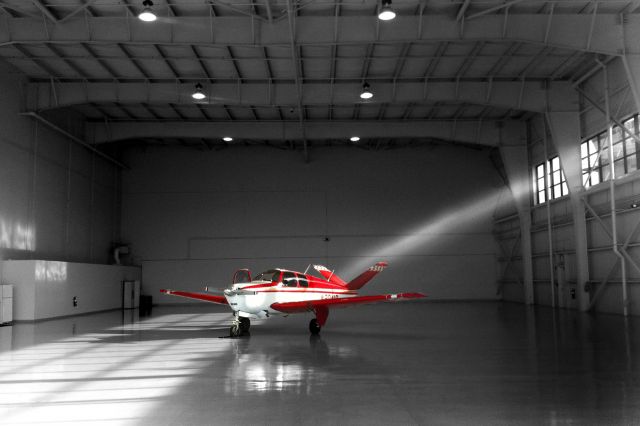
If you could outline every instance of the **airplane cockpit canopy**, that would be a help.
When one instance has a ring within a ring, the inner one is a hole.
[[[269,270],[256,275],[253,281],[264,281],[279,282],[281,271],[277,270]]]
[[[252,282],[250,270],[246,269],[240,269],[235,272],[232,284]]]

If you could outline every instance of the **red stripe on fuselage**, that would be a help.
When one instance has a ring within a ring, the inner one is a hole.
[[[274,283],[272,282],[257,284],[251,284],[243,286],[239,286],[238,289],[243,290],[255,291],[255,290],[264,288],[293,289],[297,288],[305,290],[307,289],[320,290],[350,291],[344,286],[343,286],[320,280],[314,277],[307,276],[308,287],[280,287],[280,283],[274,285]]]
[[[248,285],[243,287],[239,287],[239,289],[246,290],[252,290],[262,288],[274,287],[274,283],[273,282],[269,282],[269,283],[258,284],[252,285]]]
[[[256,293],[315,293],[320,294],[343,295],[357,295],[357,292],[346,291],[342,292],[327,291],[313,290],[314,289],[309,290],[304,288],[274,288],[272,289],[264,290],[260,291],[256,291]]]
[[[357,291],[349,290],[343,288],[339,289],[330,289],[316,288],[275,286],[271,285],[267,286],[262,285],[258,286],[250,286],[239,289],[245,291],[253,291],[256,293],[271,293],[275,292],[284,293],[317,293],[321,294],[344,295],[358,295]]]

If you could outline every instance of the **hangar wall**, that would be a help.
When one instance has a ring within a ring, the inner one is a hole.
[[[143,292],[150,294],[160,303],[176,303],[184,300],[159,295],[159,288],[201,289],[205,285],[226,287],[235,269],[247,267],[256,272],[275,266],[304,271],[310,263],[325,263],[345,279],[350,279],[377,260],[388,260],[391,266],[365,289],[369,292],[415,290],[427,292],[432,299],[495,299],[495,247],[491,232],[492,216],[503,185],[485,150],[446,146],[434,146],[379,152],[350,147],[312,150],[312,162],[305,164],[299,151],[282,151],[271,148],[231,146],[226,150],[201,152],[178,147],[132,148],[125,153],[132,170],[123,172],[123,238],[131,245],[135,262],[143,266]]]
[[[5,262],[2,278],[2,282],[14,285],[14,319],[20,321],[31,321],[122,308],[122,280],[140,280],[140,268],[115,265],[102,265],[40,260],[14,260]],[[75,297],[76,304],[72,303]]]
[[[531,213],[532,225],[533,279],[536,304],[552,305],[552,278],[556,306],[577,309],[578,303],[574,293],[587,284],[594,311],[623,314],[622,291],[622,271],[612,249],[612,240],[608,233],[611,228],[610,183],[606,181],[585,189],[581,195],[584,200],[580,203],[586,216],[589,274],[588,283],[578,283],[575,241],[576,234],[570,197],[566,196],[533,206]],[[522,258],[517,242],[520,238],[518,216],[506,211],[498,214],[494,226],[496,238],[501,247],[499,258],[499,280],[504,300],[524,302],[524,292],[522,281]],[[633,171],[615,180],[615,200],[619,242],[621,246],[627,241],[627,249],[632,259],[637,259],[640,254],[640,238],[637,227],[640,223],[640,209],[631,206],[640,201],[640,171]],[[623,121],[638,111],[630,93],[624,69],[620,61],[614,61],[608,64],[609,94],[612,115],[616,120]],[[583,141],[607,129],[607,121],[602,111],[583,96],[580,114],[580,134]],[[543,116],[530,120],[529,143],[530,171],[545,160]],[[630,303],[628,312],[640,316],[640,271],[627,261],[626,270]],[[596,101],[600,108],[604,108],[604,92],[603,72],[596,72],[580,88],[590,99]],[[548,133],[547,138],[547,159],[558,155],[556,145]],[[549,239],[551,239],[551,258],[550,256]]]
[[[63,136],[29,117],[21,116],[25,78],[6,63],[0,61],[0,171],[0,269],[3,259],[34,259],[102,263],[109,262],[109,251],[118,234],[119,207],[118,202],[118,171],[114,166]],[[82,132],[83,121],[67,110],[56,122],[70,130]]]

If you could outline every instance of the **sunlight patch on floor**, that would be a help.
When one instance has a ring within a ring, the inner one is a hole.
[[[9,352],[0,353],[0,417],[2,425],[17,424],[136,424],[158,404],[165,403],[165,398],[211,363],[215,356],[228,350],[229,343],[206,331],[217,325],[228,327],[229,314],[173,314],[122,325],[98,332],[82,334]],[[197,338],[189,338],[188,332],[199,332]],[[186,337],[179,337],[183,331]]]

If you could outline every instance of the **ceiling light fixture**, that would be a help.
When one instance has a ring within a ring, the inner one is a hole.
[[[361,138],[357,136],[353,136],[349,139],[353,142],[358,142],[360,139]]]
[[[150,0],[144,0],[142,4],[143,4],[144,8],[143,10],[138,16],[139,19],[145,22],[152,22],[156,20],[157,18],[156,14],[154,13],[152,8],[153,4],[154,3]]]
[[[222,141],[229,142],[233,141],[233,138],[228,136],[221,138],[224,140]]]
[[[362,87],[363,89],[362,93],[360,94],[360,98],[365,99],[369,99],[373,97],[373,93],[371,92],[369,84],[365,82]]]
[[[386,21],[394,19],[396,16],[396,14],[391,7],[391,0],[383,0],[382,3],[382,7],[380,10],[378,17],[381,20]]]
[[[206,96],[202,91],[202,85],[199,83],[197,83],[195,87],[196,91],[192,94],[192,98],[196,100],[201,100],[205,98]]]

